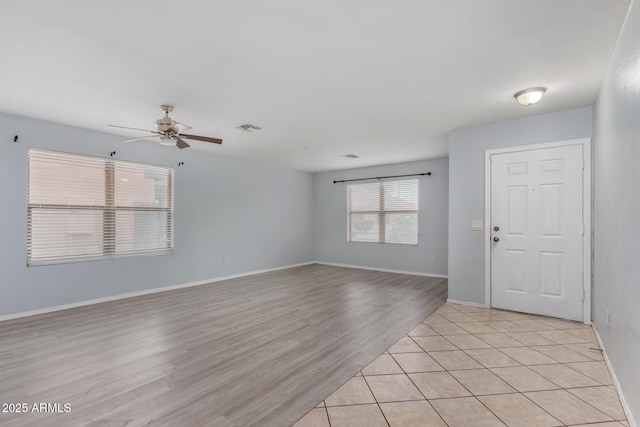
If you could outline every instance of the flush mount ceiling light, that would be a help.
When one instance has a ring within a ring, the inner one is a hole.
[[[542,97],[546,90],[546,88],[542,87],[532,87],[520,91],[514,94],[514,96],[519,103],[524,106],[531,105],[536,103],[540,101]]]

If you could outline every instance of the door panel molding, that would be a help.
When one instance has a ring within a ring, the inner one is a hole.
[[[491,307],[491,226],[492,222],[491,213],[491,155],[562,147],[566,146],[581,145],[583,149],[583,157],[584,161],[582,178],[583,186],[583,223],[582,227],[584,236],[582,252],[583,262],[582,276],[583,280],[583,322],[591,325],[592,293],[592,194],[591,142],[590,138],[575,139],[555,142],[494,149],[485,151],[485,228],[484,232],[485,270],[485,306]],[[549,164],[548,167],[552,170],[563,166],[556,164]]]

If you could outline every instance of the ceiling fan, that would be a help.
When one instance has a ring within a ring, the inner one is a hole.
[[[191,146],[184,140],[186,139],[207,142],[218,144],[222,144],[222,139],[182,133],[191,129],[190,126],[177,122],[170,117],[170,113],[173,111],[173,107],[168,105],[160,105],[161,110],[165,116],[156,121],[156,130],[151,130],[113,125],[107,125],[111,127],[143,131],[152,133],[153,135],[127,139],[120,142],[127,142],[144,139],[159,137],[160,144],[165,145],[174,145],[181,149]]]

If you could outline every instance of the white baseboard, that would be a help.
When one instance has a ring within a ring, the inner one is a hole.
[[[465,301],[454,299],[448,298],[446,302],[451,303],[463,305],[476,307],[483,308],[489,308],[489,306],[485,304],[473,302]]]
[[[375,271],[403,274],[421,276],[427,277],[442,278],[448,278],[448,276],[446,275],[427,273],[400,270],[388,269],[373,267],[346,264],[316,261],[315,263],[325,265],[340,267],[359,269]]]
[[[8,320],[43,314],[79,307],[91,305],[145,295],[163,292],[208,284],[221,281],[286,269],[307,265],[316,263],[312,261],[308,262],[278,267],[219,277],[197,281],[140,291],[125,293],[112,296],[88,300],[62,305],[33,310],[5,315],[0,316],[0,321]]]
[[[599,345],[602,350],[605,361],[610,373],[612,380],[617,391],[624,411],[628,422],[630,427],[638,427],[632,414],[630,408],[620,387],[620,385],[612,365],[606,351],[600,336],[594,324],[591,325]]]

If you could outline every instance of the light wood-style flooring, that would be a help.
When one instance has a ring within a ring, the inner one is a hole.
[[[446,279],[442,279],[342,268],[316,264],[295,268],[26,318],[0,322],[0,402],[25,403],[31,408],[34,403],[71,404],[69,413],[0,413],[0,426],[138,426],[142,425],[238,427],[284,427],[292,424],[425,319],[445,302],[447,293]]]

